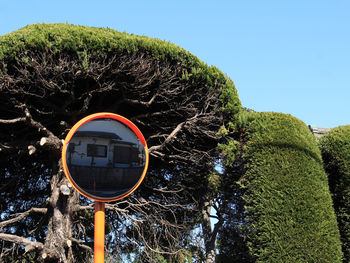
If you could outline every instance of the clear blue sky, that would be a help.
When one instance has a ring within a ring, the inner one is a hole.
[[[217,66],[234,81],[238,90],[243,106],[259,111],[270,111],[288,113],[309,124],[321,127],[333,127],[350,123],[350,0],[285,0],[227,1],[185,0],[168,1],[162,0],[118,1],[62,0],[58,1],[28,0],[6,1],[0,0],[0,35],[6,34],[29,24],[58,22],[100,27],[108,27],[119,31],[148,36],[172,42],[186,49],[208,64]]]

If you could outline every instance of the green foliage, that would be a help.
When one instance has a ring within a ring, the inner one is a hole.
[[[89,66],[89,61],[88,61],[90,56],[89,56],[87,51],[85,50],[81,52],[78,52],[79,57],[80,57],[83,68],[83,69],[87,70]]]
[[[341,236],[343,250],[345,259],[344,262],[350,262],[350,125],[346,126],[343,126],[332,129],[329,133],[322,137],[319,142],[326,171],[329,177],[329,183],[336,213]]]
[[[246,210],[248,245],[252,255],[256,258],[256,262],[308,262],[327,262],[332,263],[341,262],[342,257],[339,233],[328,187],[327,178],[324,171],[320,153],[315,139],[305,124],[291,116],[277,113],[252,113],[244,118],[246,144],[243,149],[244,173],[239,182],[243,192],[246,205]]]
[[[30,25],[18,30],[0,37],[0,72],[6,72],[6,62],[25,58],[18,58],[18,54],[22,51],[29,50],[45,51],[49,50],[55,53],[66,52],[76,53],[81,60],[82,65],[85,70],[89,67],[89,58],[94,55],[100,56],[104,56],[115,53],[143,53],[149,55],[155,60],[159,61],[166,60],[171,61],[175,64],[179,64],[183,67],[182,80],[190,83],[202,85],[210,89],[219,87],[221,91],[220,100],[222,110],[226,117],[228,128],[233,130],[235,121],[241,109],[241,104],[234,83],[216,67],[207,65],[189,52],[171,43],[157,39],[119,32],[108,28],[98,28],[57,23],[55,24],[44,24],[38,24]]]
[[[168,263],[166,259],[161,255],[157,255],[156,262],[159,263]]]
[[[255,119],[255,115],[252,111],[242,110],[238,116],[237,125],[238,128],[241,129],[245,129],[249,123]]]
[[[137,36],[118,32],[114,30],[106,28],[97,28],[81,26],[77,26],[66,24],[33,24],[25,27],[19,30],[6,35],[2,36],[0,42],[0,60],[9,57],[15,57],[18,50],[33,49],[53,49],[55,52],[68,51],[78,52],[87,49],[101,54],[105,52],[115,51],[131,53],[141,50],[151,53],[154,58],[161,59],[167,57],[185,62],[188,61],[188,57],[195,57],[188,52],[168,42],[158,40],[142,36]],[[203,63],[196,59],[193,65]]]
[[[139,238],[140,246],[134,249],[142,252],[142,241],[139,235],[144,235],[150,247],[169,248],[169,243],[173,241],[175,251],[179,247],[185,250],[193,245],[183,237],[190,231],[190,227],[196,227],[198,215],[196,207],[207,194],[206,190],[216,193],[220,187],[220,176],[215,173],[207,175],[217,157],[215,148],[219,140],[215,134],[222,124],[228,136],[234,131],[236,119],[241,107],[233,81],[215,67],[207,65],[185,50],[171,43],[146,37],[127,34],[104,28],[95,28],[65,24],[34,24],[0,37],[0,74],[6,75],[6,88],[2,94],[2,107],[8,115],[3,118],[14,119],[16,114],[23,115],[20,109],[14,111],[19,101],[10,99],[14,96],[21,100],[31,112],[36,112],[35,120],[43,125],[50,122],[48,129],[57,136],[63,136],[69,126],[83,115],[107,109],[124,112],[125,116],[139,121],[151,145],[161,144],[163,134],[171,133],[177,126],[176,121],[186,123],[181,131],[176,135],[177,139],[169,142],[159,155],[154,157],[149,171],[150,175],[146,181],[146,187],[135,194],[153,202],[147,208],[147,215],[135,210],[127,214],[140,220],[147,219],[138,232],[134,231],[135,227],[131,224],[123,226],[114,222],[122,221],[123,213],[107,227],[107,234],[112,224],[114,250],[110,256],[132,252],[131,247],[136,247],[132,241]],[[33,177],[29,174],[23,177],[23,171],[31,171],[30,165],[41,161],[27,161],[27,157],[18,157],[17,153],[27,156],[27,144],[22,142],[18,148],[24,147],[24,151],[16,150],[16,159],[21,160],[21,164],[17,166],[2,150],[2,162],[7,166],[21,169],[20,178],[26,182]],[[91,213],[79,213],[73,225],[84,223],[84,231],[76,231],[79,240],[89,241],[91,235]],[[7,132],[9,145],[14,137],[21,137],[21,126],[32,144],[36,139],[36,131],[28,135],[27,122],[19,122],[17,127],[13,125],[15,132]],[[174,256],[162,255],[167,262],[190,262],[192,255],[185,253]],[[22,204],[23,196],[14,198],[12,194],[10,200],[3,201],[6,211],[13,207],[12,203]],[[145,262],[154,252],[146,251],[140,261]],[[29,237],[14,225],[12,229],[16,229],[19,236]],[[209,132],[206,137],[202,137],[203,131],[200,127],[208,127]],[[186,158],[196,151],[199,158]],[[148,190],[153,189],[167,189],[165,193]],[[115,73],[115,68],[119,69],[119,64],[124,69],[120,72]],[[140,76],[139,72],[143,73],[141,82],[136,81]],[[25,187],[31,192],[36,192],[35,188]],[[42,233],[42,243],[48,231]],[[190,163],[185,166],[177,160]],[[9,188],[9,192],[20,192]],[[10,78],[16,85],[10,85]],[[170,152],[176,149],[180,154]],[[10,173],[5,168],[3,174]],[[38,176],[42,174],[39,166]],[[38,204],[31,201],[30,206]],[[180,137],[185,143],[179,143]],[[193,145],[199,146],[199,152]],[[130,241],[126,239],[130,233]],[[66,127],[59,123],[66,123]],[[45,178],[44,182],[51,182]],[[154,240],[149,241],[148,236]]]
[[[221,179],[220,174],[217,173],[217,172],[213,172],[208,175],[208,188],[209,192],[214,193],[218,193],[221,183]]]
[[[232,125],[228,127],[232,128],[235,127],[235,121],[236,123],[238,116],[236,113],[238,108],[240,113],[241,107],[240,102],[235,98],[238,98],[238,94],[236,89],[234,89],[230,88],[235,86],[232,80],[228,79],[227,84],[226,82],[226,87],[223,91],[220,97],[220,99],[224,102],[223,105],[222,109],[226,114],[231,121],[230,125]]]
[[[223,163],[226,167],[231,166],[234,162],[236,158],[236,156],[237,146],[238,142],[232,139],[230,140],[228,140],[227,143],[223,144],[219,144],[218,146],[220,150],[224,161]]]

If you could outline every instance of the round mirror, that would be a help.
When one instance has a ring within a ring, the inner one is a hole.
[[[122,116],[110,113],[98,113],[86,117],[73,126],[66,138],[63,147],[62,156],[64,172],[74,187],[83,195],[91,199],[104,202],[115,201],[125,197],[132,193],[140,184],[145,176],[148,165],[148,150],[145,139],[137,127],[130,121]]]

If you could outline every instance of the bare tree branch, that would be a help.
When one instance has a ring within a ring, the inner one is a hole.
[[[38,249],[42,250],[44,249],[44,245],[42,243],[38,242],[31,241],[28,239],[15,235],[10,234],[0,233],[0,239],[18,244],[28,247],[28,249],[26,249],[27,252],[34,249]]]
[[[36,208],[34,207],[24,212],[15,214],[16,217],[15,218],[0,222],[0,231],[4,227],[10,224],[12,224],[19,221],[28,216],[35,213],[46,214],[47,212],[47,208]]]
[[[60,143],[60,141],[55,135],[39,122],[35,121],[29,111],[27,107],[25,107],[24,110],[26,117],[27,121],[32,127],[37,128],[39,132],[41,132],[48,137],[53,138],[59,143]]]
[[[187,122],[183,122],[177,125],[177,126],[169,135],[164,141],[161,145],[155,146],[153,146],[149,148],[149,152],[151,153],[160,149],[166,145],[168,143],[174,138],[176,137],[176,135],[182,128],[185,124]]]
[[[31,241],[29,239],[15,235],[10,234],[0,233],[0,239],[3,240],[25,246],[25,252],[27,253],[34,250],[38,250],[42,252],[42,257],[45,258],[54,258],[58,259],[59,258],[57,252],[54,250],[46,248],[43,243],[39,242]]]
[[[26,118],[24,117],[19,117],[21,118],[17,118],[8,120],[0,119],[0,124],[12,124],[20,122],[22,122],[26,121]]]
[[[88,246],[83,244],[82,242],[74,238],[72,238],[70,239],[74,242],[80,247],[86,250],[91,253],[92,253],[92,251],[91,247]]]

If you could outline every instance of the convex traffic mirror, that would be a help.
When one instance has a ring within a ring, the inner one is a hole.
[[[105,202],[115,201],[125,197],[132,193],[141,183],[146,173],[148,166],[148,150],[145,139],[139,129],[130,121],[122,116],[111,113],[98,113],[86,117],[75,124],[68,134],[63,145],[62,158],[64,171],[69,180],[76,190],[85,196],[96,201]]]

